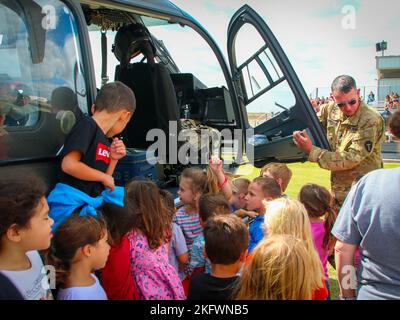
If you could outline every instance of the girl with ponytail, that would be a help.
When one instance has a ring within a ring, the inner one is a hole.
[[[335,238],[330,234],[336,218],[336,214],[332,208],[332,197],[329,191],[324,187],[311,183],[303,186],[300,191],[299,196],[299,201],[305,206],[310,220],[313,240],[314,241],[314,245],[318,253],[323,266],[326,283],[329,292],[329,279],[327,269],[327,261],[332,252],[335,242]]]

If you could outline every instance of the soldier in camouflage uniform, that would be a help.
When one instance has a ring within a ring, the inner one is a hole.
[[[384,120],[376,110],[368,106],[360,100],[359,91],[353,78],[349,76],[339,76],[332,82],[332,97],[334,102],[321,106],[320,121],[326,130],[329,143],[332,151],[326,150],[313,146],[305,130],[301,132],[297,131],[293,133],[294,141],[299,148],[309,154],[309,161],[318,163],[320,167],[331,171],[331,187],[334,198],[334,209],[338,212],[353,183],[368,172],[382,167],[381,145],[384,140]]]

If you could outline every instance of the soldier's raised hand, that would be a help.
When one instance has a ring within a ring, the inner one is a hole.
[[[311,152],[312,146],[312,142],[305,129],[301,131],[297,131],[293,132],[293,140],[297,147],[304,151],[304,152],[308,154]]]

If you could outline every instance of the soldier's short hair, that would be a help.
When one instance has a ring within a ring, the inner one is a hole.
[[[392,134],[399,139],[400,139],[400,113],[399,111],[395,111],[390,117],[388,123],[388,125]]]
[[[333,80],[331,87],[331,92],[337,92],[346,93],[350,92],[353,88],[357,89],[356,82],[354,78],[348,75],[340,75]]]

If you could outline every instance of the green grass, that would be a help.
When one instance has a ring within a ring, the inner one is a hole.
[[[303,185],[307,183],[314,183],[325,187],[330,189],[330,171],[322,169],[315,163],[305,162],[307,163],[297,163],[288,165],[293,173],[292,178],[290,182],[286,191],[287,195],[293,198],[297,198],[298,193]]]
[[[292,171],[293,175],[291,180],[285,193],[290,197],[296,199],[299,191],[304,184],[309,183],[315,183],[330,189],[330,171],[322,169],[315,163],[306,162],[304,163],[296,163],[288,165]],[[336,270],[328,263],[328,269],[331,299],[333,300],[337,300],[339,296],[339,289]],[[250,179],[257,177],[259,174],[260,169],[255,168],[249,165],[241,167],[237,173],[245,176]],[[384,168],[392,168],[399,167],[400,165],[391,163],[389,164],[384,164]]]

